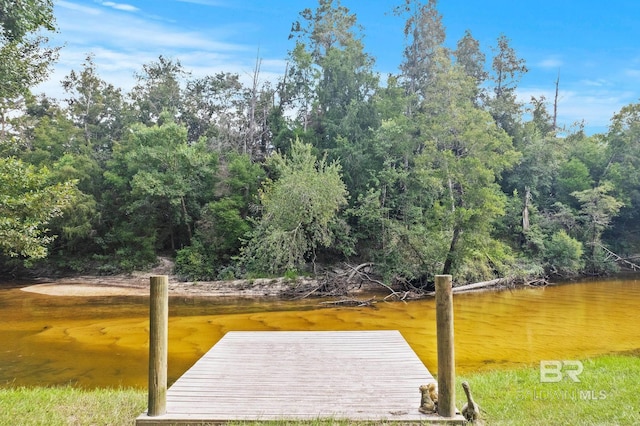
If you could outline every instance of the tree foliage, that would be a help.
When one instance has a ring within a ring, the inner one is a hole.
[[[343,166],[344,178],[350,192],[358,193],[364,189],[366,173],[365,169],[370,161],[368,148],[373,129],[378,126],[377,114],[374,107],[373,96],[378,85],[378,77],[373,71],[374,59],[364,51],[363,38],[355,16],[337,0],[320,0],[317,10],[306,9],[301,12],[302,23],[296,23],[293,33],[296,37],[296,45],[292,55],[291,80],[295,82],[288,90],[288,96],[306,97],[301,105],[306,115],[302,118],[306,132],[304,137],[323,153],[327,153],[330,160],[340,160]]]
[[[566,276],[577,275],[582,269],[584,265],[584,259],[582,258],[583,250],[582,243],[571,237],[563,230],[560,230],[552,235],[550,239],[545,244],[545,253],[546,267],[553,273],[562,276]]]
[[[138,222],[137,234],[141,237],[151,239],[157,248],[174,250],[188,244],[192,236],[194,225],[200,214],[200,206],[213,195],[217,162],[217,155],[207,151],[205,145],[201,143],[191,145],[187,144],[187,130],[167,117],[161,120],[164,124],[148,127],[140,125],[132,128],[128,138],[117,149],[112,162],[113,170],[106,175],[108,182],[112,188],[114,198],[123,192],[128,195],[120,207]],[[127,227],[133,222],[128,220]]]
[[[72,70],[61,83],[68,96],[65,100],[68,105],[67,112],[76,127],[81,130],[83,145],[85,149],[84,154],[89,155],[97,161],[103,163],[110,159],[113,143],[122,139],[127,120],[123,96],[119,89],[101,79],[97,72],[92,55],[88,55],[83,64],[83,69],[79,72]]]
[[[405,0],[403,5],[395,8],[395,14],[402,16],[407,16],[404,29],[404,35],[407,42],[403,55],[403,61],[400,66],[402,78],[408,94],[418,100],[423,99],[436,74],[439,59],[438,54],[442,50],[446,35],[445,29],[442,23],[442,17],[437,9],[437,0],[429,0],[425,3],[415,0]]]
[[[464,75],[459,68],[448,65],[446,59],[442,59],[442,67],[437,76],[427,101],[423,107],[427,112],[424,131],[428,141],[419,158],[425,165],[425,172],[438,183],[438,219],[443,225],[443,231],[449,233],[449,249],[441,272],[451,274],[464,258],[465,251],[482,250],[490,239],[494,219],[503,214],[505,201],[497,181],[503,172],[513,166],[520,155],[514,150],[510,138],[490,118],[488,113],[474,106],[472,93],[475,87],[472,80]]]
[[[277,154],[269,158],[269,164],[279,176],[276,181],[267,181],[260,195],[262,216],[243,254],[247,265],[254,270],[274,273],[289,270],[302,270],[307,261],[315,261],[318,248],[331,246],[336,240],[337,236],[334,229],[340,226],[338,212],[347,202],[347,193],[346,188],[340,177],[340,166],[335,162],[327,163],[326,159],[317,160],[313,154],[311,145],[296,141],[292,146],[290,158]]]
[[[53,2],[49,0],[26,0],[20,1],[0,0],[0,82],[0,100],[4,101],[25,95],[29,88],[43,81],[48,74],[49,66],[56,58],[58,49],[45,46],[48,40],[45,36],[35,34],[41,29],[55,31],[55,22],[53,14]]]
[[[494,55],[491,67],[490,79],[493,84],[493,93],[486,99],[486,103],[492,115],[500,127],[513,137],[517,136],[521,117],[521,103],[517,101],[516,91],[519,82],[522,77],[528,70],[524,59],[518,57],[517,53],[511,45],[510,39],[506,35],[502,34],[498,37],[496,46],[493,49]]]
[[[39,169],[14,158],[0,158],[0,249],[4,255],[23,258],[27,260],[43,258],[47,256],[47,246],[55,237],[48,234],[48,225],[53,218],[62,215],[63,209],[73,202],[75,183],[71,181],[54,184],[50,184],[50,171],[46,168]]]
[[[47,258],[51,266],[62,269],[96,268],[103,274],[147,266],[160,254],[174,256],[181,277],[201,280],[300,270],[320,262],[353,261],[372,263],[384,282],[424,288],[435,274],[452,273],[459,282],[527,273],[548,274],[605,273],[614,270],[604,248],[631,256],[640,253],[640,104],[627,105],[612,117],[609,132],[588,136],[581,127],[569,131],[558,124],[542,94],[523,103],[519,87],[528,67],[506,35],[499,35],[495,46],[485,51],[469,30],[450,48],[437,0],[403,0],[393,11],[405,20],[399,69],[382,80],[375,70],[375,58],[367,53],[365,32],[355,15],[338,0],[318,0],[316,7],[304,9],[292,27],[287,70],[276,82],[262,78],[258,56],[250,78],[225,71],[193,78],[178,59],[162,55],[135,74],[136,85],[129,93],[104,81],[90,52],[81,66],[63,78],[64,102],[30,94],[30,87],[44,79],[57,50],[47,47],[39,31],[56,30],[51,0],[0,1],[0,199],[3,260]]]
[[[465,74],[473,79],[478,89],[477,97],[480,97],[481,87],[487,78],[488,74],[485,70],[485,65],[486,57],[480,48],[480,44],[472,35],[470,30],[466,30],[464,36],[458,41],[456,50],[453,53],[456,62],[462,69]]]
[[[55,30],[54,24],[53,7],[53,2],[50,0],[24,0],[20,1],[10,0],[0,0],[0,37],[10,42],[22,39],[28,34],[36,31],[41,27],[51,31]]]
[[[235,277],[241,273],[235,266],[235,260],[239,254],[244,238],[251,232],[251,206],[257,204],[260,184],[264,178],[264,172],[260,164],[252,163],[249,156],[232,153],[221,161],[218,174],[219,183],[216,193],[216,199],[205,205],[196,223],[194,237],[191,244],[178,251],[176,261],[177,272],[183,276],[200,280]]]

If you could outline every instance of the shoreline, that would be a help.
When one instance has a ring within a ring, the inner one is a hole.
[[[19,288],[23,291],[52,296],[90,297],[95,296],[149,296],[150,277],[164,275],[169,276],[169,296],[231,297],[249,297],[253,298],[270,297],[278,297],[285,290],[290,287],[291,282],[284,279],[268,279],[183,282],[173,273],[174,263],[171,259],[159,256],[157,265],[149,270],[139,271],[134,271],[130,273],[104,276],[94,275],[80,275],[56,278],[48,277],[34,278],[32,285],[26,285]]]
[[[299,286],[312,288],[317,286],[316,279],[299,277],[294,280],[283,278],[242,279],[223,281],[180,281],[178,276],[173,274],[173,262],[167,258],[160,258],[157,266],[149,270],[108,276],[92,275],[80,275],[55,278],[49,277],[41,277],[35,278],[19,286],[22,291],[51,296],[91,297],[96,296],[149,296],[150,276],[165,275],[169,277],[169,296],[262,298],[283,298],[287,292]],[[558,282],[549,282],[545,280],[533,280],[529,282],[519,283],[503,279],[493,280],[458,286],[453,288],[454,293],[483,291],[519,287],[560,284]],[[347,297],[382,289],[373,282],[361,282],[349,289]],[[414,294],[413,298],[434,297],[435,291],[419,294]],[[396,291],[388,287],[387,291]]]
[[[51,296],[89,297],[96,296],[149,296],[149,277],[162,274],[149,274],[145,276],[115,276],[111,277],[91,276],[82,276],[70,278],[51,279],[47,278],[38,279],[36,283],[20,287],[22,291]],[[283,279],[257,279],[249,281],[245,280],[198,282],[181,282],[174,276],[169,276],[169,296],[232,297],[250,297],[254,298],[269,297],[277,297],[291,285]]]
[[[101,276],[82,276],[58,278],[39,278],[34,280],[33,284],[29,284],[19,287],[22,291],[50,296],[81,297],[120,296],[149,296],[150,276],[165,275],[169,277],[169,296],[264,298],[282,298],[287,291],[298,286],[317,287],[316,279],[299,277],[295,280],[283,278],[267,278],[247,280],[211,281],[186,282],[180,281],[177,276],[159,273],[134,273],[129,275]],[[453,288],[454,293],[485,291],[512,288],[512,286],[505,286],[503,278],[494,280],[464,285]],[[356,285],[348,291],[347,297],[382,289],[375,283]],[[434,297],[436,292],[427,292],[420,294],[414,294],[412,298]],[[404,292],[393,292],[399,296]]]

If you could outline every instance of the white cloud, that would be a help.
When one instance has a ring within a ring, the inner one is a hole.
[[[55,4],[56,7],[60,7],[62,8],[80,12],[91,15],[98,15],[102,12],[99,9],[95,8],[66,1],[57,1]],[[56,16],[58,16],[58,12],[56,12]]]
[[[243,82],[250,83],[259,46],[241,44],[233,41],[239,32],[246,31],[247,27],[230,21],[226,26],[218,26],[198,31],[181,27],[176,23],[148,15],[142,10],[135,14],[121,7],[124,3],[98,2],[108,8],[91,7],[68,1],[57,1],[55,13],[60,32],[50,37],[53,45],[62,46],[59,60],[48,81],[35,88],[36,93],[43,92],[52,97],[63,99],[65,95],[59,82],[72,70],[79,70],[88,53],[92,53],[100,78],[128,92],[135,84],[134,73],[141,71],[143,65],[157,60],[160,55],[180,61],[186,71],[192,72],[193,78],[223,72],[237,73]],[[263,58],[261,65],[260,81],[275,80],[285,71],[285,60],[278,58]],[[190,0],[215,5],[218,1]]]
[[[140,10],[136,7],[132,5],[107,1],[108,2],[103,2],[101,3],[103,6],[110,7],[114,9],[123,11],[132,12],[136,12]]]
[[[179,2],[195,4],[209,6],[226,6],[226,2],[225,1],[213,0],[176,0]]]
[[[578,90],[560,90],[558,96],[558,125],[570,126],[583,121],[591,132],[605,132],[609,125],[611,117],[624,106],[634,101],[635,92],[623,90],[611,90],[594,86],[592,87],[582,87]],[[548,111],[552,114],[555,92],[545,89],[532,87],[518,89],[518,100],[525,103],[529,104],[532,96],[539,98],[542,94],[546,99]]]
[[[74,45],[100,46],[107,45],[120,48],[128,51],[136,49],[156,49],[160,51],[174,49],[195,49],[235,51],[240,50],[246,50],[246,46],[220,41],[229,36],[224,28],[216,32],[212,31],[207,34],[201,32],[187,31],[180,28],[155,21],[150,21],[134,15],[126,15],[116,12],[107,11],[97,14],[86,14],[84,10],[75,9],[67,13],[60,13],[57,18],[60,29],[60,34],[57,38]]]
[[[591,87],[602,87],[611,85],[611,83],[605,79],[601,78],[597,79],[584,79],[580,81],[580,84]]]
[[[630,69],[628,68],[623,71],[626,76],[634,78],[639,78],[640,76],[640,69]]]
[[[557,57],[553,56],[555,57],[550,57],[543,60],[538,63],[537,65],[543,68],[554,68],[556,69],[561,67],[564,63],[562,60]]]

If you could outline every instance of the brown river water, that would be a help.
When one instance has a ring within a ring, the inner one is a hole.
[[[534,288],[454,294],[456,373],[463,374],[490,369],[535,365],[541,360],[574,360],[607,353],[640,350],[640,334],[637,323],[640,306],[640,276]],[[0,286],[0,387],[71,384],[83,388],[130,386],[143,389],[147,386],[148,332],[148,296],[75,297],[43,295]],[[383,302],[381,295],[374,307],[325,307],[317,300],[292,301],[254,300],[202,297],[171,297],[169,304],[169,381],[173,382],[229,330],[399,330],[431,372],[437,373],[435,326],[435,304],[433,299],[408,302]]]

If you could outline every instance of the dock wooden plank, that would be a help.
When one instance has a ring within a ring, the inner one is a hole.
[[[171,386],[167,393],[167,415],[155,417],[141,416],[136,420],[137,425],[181,424],[251,420],[311,420],[323,418],[362,420],[413,421],[438,421],[438,416],[427,416],[419,412],[420,398],[419,386],[435,380],[399,332],[389,331],[338,331],[308,332],[304,331],[244,332],[229,332],[190,369]]]

